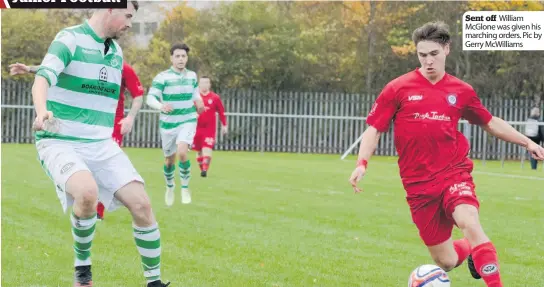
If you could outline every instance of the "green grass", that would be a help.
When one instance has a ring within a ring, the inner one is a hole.
[[[209,178],[198,177],[198,166],[193,160],[193,204],[182,205],[177,191],[175,205],[167,209],[164,203],[164,182],[162,172],[162,152],[158,149],[125,149],[147,183],[147,189],[160,225],[162,244],[162,279],[172,281],[172,287],[191,286],[243,287],[248,286],[322,286],[326,287],[357,286],[372,287],[405,286],[410,272],[419,265],[433,263],[412,222],[394,158],[373,158],[363,185],[365,193],[354,195],[347,180],[354,166],[354,158],[342,162],[337,155],[315,155],[227,152],[215,152]],[[73,273],[73,253],[69,217],[63,214],[52,184],[37,162],[34,146],[3,144],[2,152],[2,286],[16,287],[45,286],[71,286]],[[484,228],[498,249],[504,286],[544,286],[544,219],[544,172],[520,168],[519,162],[506,163],[504,169],[498,162],[488,162],[485,166],[476,161],[474,175],[481,204],[481,215]],[[143,272],[131,232],[131,220],[126,208],[106,215],[106,221],[99,222],[92,250],[93,269],[95,285],[101,287],[144,286]],[[472,279],[465,264],[449,273],[454,287],[486,286],[483,282]],[[506,178],[499,174],[520,175],[540,178]],[[456,239],[461,234],[455,230]],[[175,177],[179,188],[179,176]]]

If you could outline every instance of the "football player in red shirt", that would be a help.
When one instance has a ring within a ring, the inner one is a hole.
[[[114,122],[115,122],[114,129],[112,136],[115,141],[121,146],[122,144],[123,136],[131,131],[136,116],[143,104],[143,96],[144,90],[139,79],[134,70],[128,63],[123,62],[122,81],[117,109]],[[30,66],[20,63],[10,64],[10,74],[14,75],[30,73],[35,73],[40,66]],[[124,93],[125,89],[128,89],[133,99],[130,112],[125,118],[124,116],[124,102],[125,98]],[[98,202],[97,209],[97,213],[98,219],[102,220],[104,217],[104,205],[100,202]]]
[[[468,158],[469,141],[456,129],[461,118],[481,127],[490,134],[503,140],[525,147],[535,159],[544,160],[544,148],[536,144],[501,119],[493,116],[483,105],[471,85],[445,72],[445,60],[450,51],[450,36],[447,25],[441,22],[428,23],[414,31],[412,36],[421,66],[393,80],[386,85],[378,97],[367,117],[368,126],[363,135],[356,166],[349,180],[357,194],[362,190],[356,185],[366,172],[368,162],[376,147],[381,134],[388,131],[390,122],[394,122],[395,143],[399,158],[398,162],[400,174],[413,220],[419,231],[420,236],[437,265],[447,272],[460,265],[467,258],[470,273],[476,279],[482,278],[488,287],[502,287],[497,252],[493,244],[484,232],[479,219],[479,205],[472,176],[473,162]],[[453,225],[458,226],[464,235],[463,239],[452,241]]]
[[[221,130],[223,135],[227,133],[227,123],[223,104],[219,95],[210,90],[211,86],[210,78],[202,76],[199,84],[201,97],[205,106],[205,111],[198,116],[197,129],[194,139],[192,149],[198,152],[197,157],[201,172],[201,177],[206,177],[211,161],[212,150],[214,148],[216,136],[216,125],[217,121],[216,117],[216,113],[218,113],[222,125]]]

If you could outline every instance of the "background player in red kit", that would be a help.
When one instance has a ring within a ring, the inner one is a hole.
[[[458,266],[468,257],[469,270],[475,279],[483,278],[487,286],[502,287],[497,253],[493,244],[484,232],[479,219],[479,202],[475,193],[475,186],[471,174],[474,165],[468,157],[469,142],[457,129],[460,117],[480,126],[490,134],[503,140],[523,146],[538,160],[544,160],[544,148],[531,141],[500,118],[492,116],[482,104],[470,85],[445,72],[445,61],[450,49],[450,37],[447,26],[441,22],[426,24],[414,31],[413,37],[421,67],[396,78],[385,86],[368,115],[367,122],[368,126],[363,135],[356,168],[349,179],[356,193],[362,191],[356,185],[366,172],[368,161],[375,149],[381,134],[388,131],[390,121],[394,120],[395,143],[399,158],[400,174],[414,222],[434,261],[444,270],[449,271]],[[453,241],[451,237],[454,224],[460,228],[464,235],[464,239]]]
[[[122,144],[123,136],[131,131],[136,116],[143,104],[143,96],[144,91],[139,79],[134,70],[130,65],[123,61],[122,81],[120,89],[120,94],[114,122],[115,122],[114,129],[112,136],[115,141],[121,146]],[[10,74],[14,75],[30,73],[34,73],[38,70],[39,66],[30,66],[20,63],[10,64]],[[124,116],[124,102],[125,98],[124,93],[125,89],[128,89],[133,99],[130,112],[125,118]],[[100,220],[104,218],[104,205],[100,202],[98,202],[97,209],[97,216]]]
[[[123,136],[131,131],[135,117],[141,108],[143,103],[143,98],[144,90],[138,77],[135,71],[128,63],[124,62],[123,64],[122,79],[118,104],[115,117],[115,123],[113,135],[114,140],[122,147]],[[124,93],[127,88],[132,98],[132,102],[131,109],[126,117],[124,117],[124,107],[125,97]]]
[[[227,123],[224,111],[224,107],[219,95],[211,91],[211,83],[209,78],[205,76],[202,76],[199,84],[201,97],[203,100],[205,107],[205,111],[198,116],[197,129],[194,139],[192,149],[198,152],[197,157],[201,172],[201,177],[206,177],[211,161],[212,150],[214,148],[216,136],[216,125],[217,121],[216,117],[216,113],[219,113],[219,117],[222,125],[221,131],[223,135],[227,133]]]

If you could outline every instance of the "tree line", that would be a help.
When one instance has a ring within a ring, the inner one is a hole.
[[[183,3],[169,11],[147,47],[141,48],[131,44],[131,36],[121,40],[127,61],[135,67],[145,87],[149,87],[152,79],[156,74],[170,66],[169,49],[174,42],[186,42],[191,48],[188,67],[212,79],[215,90],[248,89],[275,91],[332,92],[377,94],[387,82],[400,75],[416,68],[419,64],[411,38],[411,31],[429,21],[440,20],[449,24],[452,37],[452,47],[446,67],[448,72],[470,83],[482,97],[498,98],[541,97],[544,90],[544,57],[542,53],[527,51],[462,51],[462,14],[470,10],[544,10],[544,3],[532,1],[484,2],[480,1],[456,2],[433,1],[429,2],[306,2],[271,1],[267,2],[239,2],[219,3],[210,9],[196,10]],[[88,12],[17,10],[9,10],[2,14],[2,78],[10,78],[7,64],[18,61],[38,65],[55,33],[61,28],[81,22]],[[32,76],[26,76],[19,80],[31,80]]]

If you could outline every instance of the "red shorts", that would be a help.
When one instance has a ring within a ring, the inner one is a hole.
[[[120,119],[115,119],[114,131],[113,132],[112,137],[119,146],[123,145],[122,144],[123,139],[123,135],[121,133],[121,125],[118,124],[119,122],[122,118]]]
[[[197,129],[193,142],[192,149],[196,151],[200,151],[204,148],[206,148],[213,149],[215,144],[215,129],[203,128],[197,128]]]
[[[472,177],[469,172],[462,172],[435,182],[428,187],[422,190],[410,189],[407,197],[411,212],[413,221],[416,225],[419,231],[420,236],[426,246],[431,246],[439,244],[451,238],[453,227],[455,223],[452,216],[456,206],[463,204],[467,204],[472,205],[479,209],[479,203],[475,191],[475,185]]]

